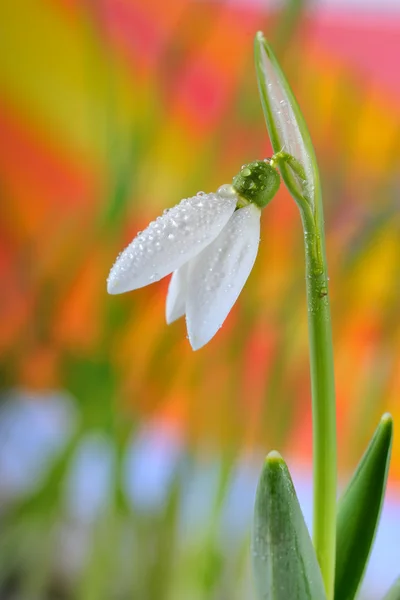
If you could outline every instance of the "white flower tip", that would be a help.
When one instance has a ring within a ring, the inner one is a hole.
[[[166,323],[169,325],[180,318],[185,314],[186,303],[187,271],[188,265],[185,264],[174,272],[171,278],[168,290],[166,302]]]
[[[203,347],[210,340],[201,340],[201,339],[197,337],[192,335],[188,335],[189,342],[191,346],[193,351],[196,351]]]
[[[114,281],[109,277],[107,280],[107,293],[111,295],[115,295],[119,293],[116,285]]]
[[[107,280],[107,290],[108,294],[113,295],[119,294],[124,292],[126,291],[125,286],[121,285],[121,281],[120,280],[116,275],[114,271],[114,267],[113,267],[110,272],[109,276]]]
[[[169,308],[168,304],[167,303],[166,310],[166,321],[167,325],[170,325],[171,324],[183,316],[185,315],[183,314],[174,312],[173,310]]]
[[[187,327],[188,331],[188,339],[193,351],[196,351],[202,348],[211,341],[216,334],[222,326],[221,324],[216,330],[212,331],[208,330],[208,331],[197,332],[196,334]]]
[[[196,351],[200,349],[210,342],[222,326],[222,322],[218,327],[215,323],[211,327],[204,323],[199,328],[198,324],[192,322],[186,315],[186,322],[188,335],[187,336],[190,344],[193,350]]]

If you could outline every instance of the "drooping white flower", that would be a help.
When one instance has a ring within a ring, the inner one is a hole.
[[[257,255],[260,236],[260,224],[261,206],[265,205],[267,196],[269,201],[279,185],[279,176],[266,162],[258,161],[242,168],[241,173],[234,180],[234,186],[224,185],[215,193],[199,192],[196,196],[183,200],[154,221],[142,232],[138,234],[117,259],[108,277],[108,293],[115,294],[131,291],[157,281],[172,273],[166,304],[166,318],[168,325],[185,314],[189,340],[194,351],[203,346],[214,336],[223,323],[241,291],[250,273]],[[258,184],[253,182],[256,173]],[[257,164],[257,168],[248,168]]]

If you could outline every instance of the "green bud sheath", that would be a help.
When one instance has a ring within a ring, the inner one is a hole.
[[[267,205],[276,193],[280,184],[280,177],[278,172],[266,161],[255,161],[243,166],[240,172],[233,179],[233,186],[238,195],[249,203],[254,203],[261,209]]]

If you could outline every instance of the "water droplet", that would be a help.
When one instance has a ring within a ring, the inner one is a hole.
[[[234,189],[232,185],[228,184],[224,184],[218,188],[217,192],[219,195],[228,196],[235,196],[236,194]]]
[[[175,235],[171,233],[168,235],[168,239],[171,240],[173,240],[175,236],[173,236]]]
[[[247,167],[242,170],[242,175],[245,177],[247,177],[251,175],[251,170]]]

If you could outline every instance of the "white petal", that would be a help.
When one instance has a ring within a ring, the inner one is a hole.
[[[166,320],[167,324],[170,324],[184,315],[186,306],[187,281],[188,263],[186,263],[173,273],[170,282],[166,302]]]
[[[237,200],[234,190],[230,187],[228,191],[208,194],[200,193],[196,196],[181,201],[178,205],[166,211],[137,236],[131,243],[120,255],[111,270],[108,280],[108,293],[115,294],[139,288],[159,280],[181,266],[196,255],[214,240],[234,212]]]
[[[250,205],[236,211],[218,237],[197,257],[189,264],[187,301],[186,299],[186,317],[189,340],[194,350],[198,349],[208,342],[216,333],[223,323],[241,291],[251,271],[257,254],[260,234],[260,217],[261,211],[254,205]]]

